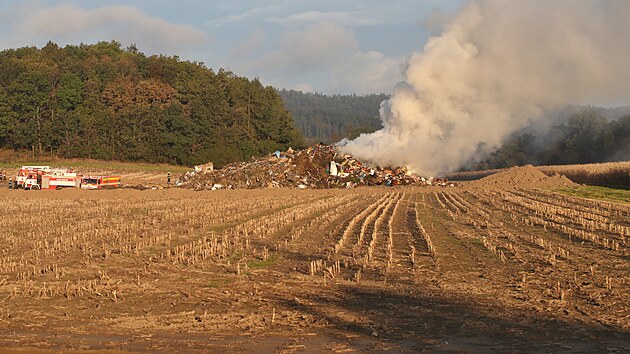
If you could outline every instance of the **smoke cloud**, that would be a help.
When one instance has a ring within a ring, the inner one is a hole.
[[[545,113],[570,104],[612,105],[630,102],[630,70],[627,59],[630,54],[630,28],[627,24],[627,16],[630,12],[630,2],[625,0],[511,0],[476,0],[467,2],[444,26],[441,34],[429,39],[421,52],[414,53],[408,58],[405,70],[406,80],[395,87],[392,98],[382,103],[380,111],[383,128],[375,133],[362,135],[355,140],[342,142],[342,151],[382,165],[406,165],[414,172],[427,175],[453,171],[479,154],[481,145],[493,150],[511,133],[545,117]]]

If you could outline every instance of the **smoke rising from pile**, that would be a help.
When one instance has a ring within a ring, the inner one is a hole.
[[[445,25],[441,34],[429,39],[422,52],[413,53],[408,59],[405,71],[406,81],[395,87],[392,98],[381,104],[380,114],[384,128],[372,134],[364,134],[342,147],[343,151],[382,165],[406,165],[414,172],[426,175],[452,171],[471,159],[483,147],[487,151],[496,147],[511,133],[528,125],[531,121],[544,118],[546,112],[570,104],[611,105],[630,102],[630,40],[630,27],[626,24],[630,11],[630,0],[553,0],[479,0],[469,2]]]

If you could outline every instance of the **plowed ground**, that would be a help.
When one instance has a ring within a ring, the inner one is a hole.
[[[45,191],[0,191],[0,344],[3,348],[21,351],[93,350],[117,352],[196,351],[261,352],[415,352],[427,350],[450,352],[630,352],[630,252],[626,243],[630,222],[629,206],[564,197],[538,190],[494,190],[426,187],[317,191],[283,190],[194,192],[185,190]]]

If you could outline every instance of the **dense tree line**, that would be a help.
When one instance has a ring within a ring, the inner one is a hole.
[[[581,111],[573,113],[569,117],[549,126],[534,128],[528,128],[512,135],[502,146],[480,162],[470,164],[467,169],[478,170],[501,168],[528,164],[543,165],[557,165],[625,161],[630,160],[630,114],[614,120],[605,117],[606,111],[601,109],[582,109]]]
[[[60,47],[50,42],[42,48],[29,47],[0,51],[0,148],[32,151],[35,155],[52,154],[57,156],[156,162],[190,165],[210,161],[220,164],[245,159],[279,149],[303,146],[303,139],[275,89],[263,86],[257,79],[249,80],[223,70],[216,72],[197,62],[182,61],[176,56],[145,56],[134,46],[123,49],[119,43],[113,41],[87,45],[83,44]]]
[[[379,116],[379,108],[382,101],[386,100],[389,96],[382,94],[373,94],[364,96],[350,95],[326,95],[318,93],[305,93],[293,90],[280,90],[279,94],[283,98],[286,109],[291,112],[298,128],[310,142],[322,142],[333,143],[345,138],[355,138],[361,133],[370,133],[382,128]]]

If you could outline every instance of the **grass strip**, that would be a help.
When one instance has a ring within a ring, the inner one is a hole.
[[[580,186],[573,188],[564,188],[552,189],[552,191],[571,196],[616,202],[626,203],[630,203],[630,188],[616,188],[597,186]]]

